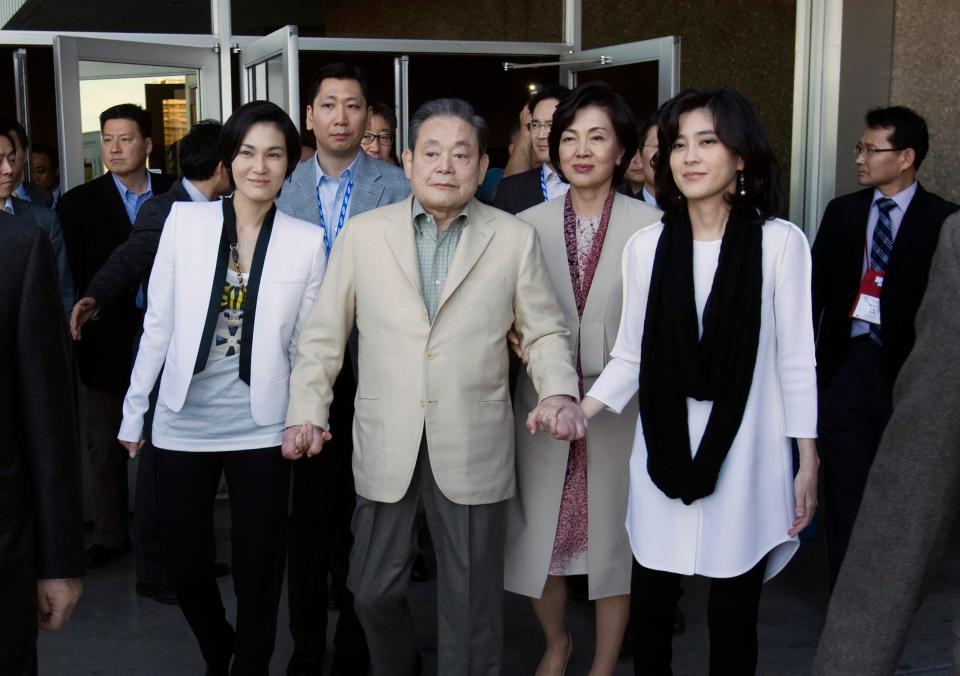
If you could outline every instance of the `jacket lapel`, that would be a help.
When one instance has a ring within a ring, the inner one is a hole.
[[[294,216],[315,224],[320,224],[320,216],[316,193],[316,161],[314,155],[307,160],[299,164],[291,177],[291,183],[289,187],[293,189],[292,201],[295,211]]]
[[[474,199],[470,206],[471,221],[464,227],[450,266],[441,299],[437,309],[438,314],[446,301],[462,282],[476,264],[494,234],[494,229],[491,223],[493,219],[482,206],[479,202]]]
[[[544,214],[545,218],[538,218],[540,239],[540,243],[548,269],[554,282],[560,303],[566,317],[577,320],[576,300],[574,295],[567,254],[563,222],[564,200],[558,200],[537,208],[541,210],[548,210]]]
[[[861,279],[865,253],[868,247],[866,240],[867,232],[867,223],[872,202],[873,188],[861,191],[859,199],[852,203],[848,211],[844,216],[847,222],[844,231],[846,235],[843,245],[843,252],[837,252],[838,259],[845,270],[845,288],[852,288],[854,293],[859,287]]]
[[[411,221],[412,207],[412,198],[408,198],[391,209],[390,222],[383,232],[389,246],[408,279],[415,289],[418,296],[422,296],[413,226]]]
[[[597,266],[584,309],[582,321],[596,321],[603,318],[609,298],[609,275],[619,276],[621,271],[620,260],[622,256],[625,239],[624,234],[627,229],[626,219],[629,205],[624,203],[626,199],[633,199],[619,194],[615,196],[607,229]]]
[[[917,189],[903,217],[895,239],[887,266],[887,272],[899,264],[902,257],[909,255],[918,239],[924,235],[924,231],[928,224],[927,213],[929,205],[928,194],[918,183]]]
[[[377,207],[384,189],[381,180],[382,175],[374,160],[373,162],[362,150],[356,166],[356,174],[354,190],[350,210],[350,216],[358,215]]]
[[[112,224],[121,232],[125,233],[125,236],[129,234],[132,225],[129,220],[123,201],[113,179],[112,173],[109,172],[101,178],[101,184],[100,188],[104,202],[105,208],[109,210]]]

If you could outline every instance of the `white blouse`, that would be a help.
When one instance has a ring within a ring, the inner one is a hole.
[[[635,559],[646,568],[725,579],[745,573],[767,554],[765,581],[779,573],[799,547],[799,538],[787,536],[795,515],[793,455],[790,438],[816,438],[817,400],[811,298],[811,258],[808,243],[801,230],[789,223],[775,218],[763,225],[761,324],[753,381],[739,430],[720,471],[715,492],[689,505],[668,497],[651,481],[647,469],[647,452],[639,414],[630,463],[630,485],[626,525]],[[623,256],[623,309],[618,336],[609,362],[588,394],[619,414],[638,391],[640,355],[649,286],[655,252],[663,224],[656,224],[637,232],[626,244]],[[718,263],[720,242],[694,242],[695,299],[702,334],[702,315]],[[688,426],[692,451],[697,452],[713,403],[688,398]]]

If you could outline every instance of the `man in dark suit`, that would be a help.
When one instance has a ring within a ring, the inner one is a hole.
[[[229,177],[219,157],[220,122],[200,121],[178,143],[179,166],[184,175],[165,193],[147,200],[139,211],[128,240],[116,248],[88,285],[83,297],[74,306],[69,322],[74,340],[80,340],[84,324],[101,309],[109,306],[136,284],[146,289],[165,221],[174,203],[178,201],[210,201],[230,191]],[[133,534],[137,576],[137,594],[168,604],[176,604],[175,592],[164,576],[159,537],[153,447],[148,443],[141,450],[139,457]]]
[[[74,288],[61,228],[55,212],[36,203],[22,200],[15,196],[17,159],[16,146],[13,133],[0,131],[0,208],[45,231],[50,239],[56,257],[61,299],[65,310],[69,312],[74,300]]]
[[[892,385],[914,342],[914,319],[925,290],[931,260],[943,221],[959,207],[923,189],[915,177],[928,149],[928,132],[923,118],[905,107],[874,109],[866,115],[866,127],[856,148],[858,180],[866,189],[832,200],[827,207],[813,247],[813,305],[817,344],[819,400],[819,446],[825,469],[826,523],[832,585],[839,572],[873,458],[891,411]]]
[[[542,90],[530,99],[528,106],[531,116],[527,126],[532,152],[536,165],[533,169],[505,177],[499,182],[494,199],[494,206],[515,215],[526,209],[553,198],[565,195],[569,187],[567,183],[561,180],[550,161],[548,138],[552,124],[553,114],[560,102],[569,92],[568,87],[556,86]],[[521,136],[517,143],[524,143],[525,139]]]
[[[335,654],[330,673],[335,676],[367,673],[369,660],[365,637],[353,608],[353,599],[345,584],[353,539],[349,528],[356,499],[351,465],[353,406],[357,374],[357,341],[352,339],[345,362],[353,367],[342,369],[334,387],[339,403],[334,405],[330,421],[331,428],[341,430],[336,442],[325,449],[324,453],[294,465],[292,504],[288,528],[288,589],[290,628],[294,641],[294,653],[286,669],[289,676],[320,674],[326,646],[328,594],[327,575],[332,574],[334,599],[340,612],[334,639]],[[324,228],[328,255],[349,218],[372,209],[399,201],[410,195],[409,183],[400,168],[367,156],[361,148],[362,135],[366,130],[371,98],[367,82],[360,68],[336,62],[321,69],[314,77],[306,105],[306,126],[315,136],[317,153],[299,164],[285,184],[277,201],[278,209]]]
[[[8,134],[15,144],[16,158],[14,169],[15,182],[14,195],[20,199],[34,203],[45,208],[53,208],[54,197],[51,193],[39,185],[32,183],[23,180],[25,166],[30,153],[29,141],[24,127],[18,121],[10,119],[0,122],[0,133]]]
[[[83,574],[83,529],[80,505],[79,450],[67,336],[57,284],[53,252],[47,234],[15,217],[0,211],[0,350],[7,358],[0,379],[0,465],[0,591],[0,674],[18,676],[37,673],[35,642],[38,628],[57,629],[67,621],[82,589],[80,578]]]
[[[960,315],[956,311],[960,306],[960,213],[946,219],[930,270],[929,285],[916,319],[916,343],[899,376],[894,393],[894,410],[870,473],[860,512],[829,608],[814,667],[816,676],[893,674],[926,585],[926,579],[954,525],[960,503],[960,402]],[[960,616],[955,624],[954,673],[960,672]]]
[[[94,499],[94,542],[87,552],[87,567],[95,568],[107,565],[130,550],[128,527],[127,454],[116,438],[121,419],[122,398],[128,385],[134,338],[141,322],[142,310],[138,308],[136,287],[124,291],[121,297],[103,309],[97,322],[87,328],[83,340],[76,346],[86,410],[86,445],[89,449]],[[147,157],[152,148],[150,115],[138,105],[121,104],[101,112],[101,153],[107,174],[66,192],[59,201],[58,208],[74,280],[78,288],[86,288],[112,252],[128,238],[140,207],[152,196],[166,192],[174,181],[174,177],[150,173],[146,168]]]

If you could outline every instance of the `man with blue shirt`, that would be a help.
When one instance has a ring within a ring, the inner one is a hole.
[[[925,190],[915,178],[929,147],[927,126],[923,118],[908,108],[896,106],[871,110],[865,117],[866,127],[854,150],[858,180],[863,190],[834,199],[827,205],[813,248],[813,318],[817,339],[819,406],[819,449],[825,472],[826,525],[832,587],[837,579],[873,460],[891,412],[893,384],[915,341],[914,320],[925,292],[933,253],[945,218],[960,207]]]
[[[136,304],[138,284],[126,288],[122,296],[101,312],[99,320],[88,326],[76,348],[85,407],[85,447],[89,449],[94,501],[94,540],[87,552],[87,568],[104,567],[131,549],[128,527],[127,453],[115,438],[121,419],[122,398],[128,385],[134,339],[140,324],[141,313]],[[102,159],[108,173],[63,194],[57,206],[75,285],[84,290],[113,251],[127,240],[140,207],[154,195],[168,192],[175,178],[146,170],[147,158],[152,148],[150,114],[136,104],[121,104],[107,109],[100,114]]]
[[[287,671],[288,676],[321,674],[326,642],[328,592],[326,583],[328,572],[333,576],[336,605],[340,612],[334,639],[335,654],[330,673],[334,676],[367,673],[369,660],[365,637],[353,609],[353,599],[345,584],[352,541],[350,523],[356,499],[351,465],[353,405],[358,365],[355,332],[343,363],[353,367],[343,368],[334,386],[336,397],[330,417],[330,429],[339,430],[336,443],[326,446],[323,453],[294,465],[292,507],[289,521],[288,572],[290,627],[295,646]],[[360,68],[337,62],[324,67],[314,76],[306,106],[306,128],[315,134],[317,153],[299,165],[284,186],[277,203],[279,209],[323,228],[328,255],[351,218],[372,209],[403,200],[411,193],[402,169],[368,156],[360,149],[372,101],[366,80]]]

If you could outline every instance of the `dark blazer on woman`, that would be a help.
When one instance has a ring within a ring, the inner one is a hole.
[[[113,251],[128,239],[132,227],[112,174],[108,173],[62,194],[57,206],[75,284],[78,289],[85,289]],[[135,306],[136,289],[132,286],[118,301],[103,309],[97,321],[88,323],[84,328],[83,340],[76,344],[81,379],[86,386],[122,394],[126,389],[132,357],[132,345],[140,324],[140,313]],[[159,195],[169,190],[176,177],[151,173],[152,193]]]
[[[857,295],[862,275],[868,216],[872,203],[873,187],[831,200],[826,209],[813,248],[813,268],[812,277],[814,324],[817,340],[818,381],[821,387],[828,383],[844,359],[851,330],[849,314]],[[902,220],[887,266],[881,298],[882,334],[882,356],[890,387],[914,343],[914,319],[926,289],[930,263],[944,219],[960,207],[933,194],[919,185]]]
[[[83,525],[81,516],[79,447],[66,326],[58,287],[54,254],[47,233],[0,212],[0,353],[6,358],[0,373],[0,508],[0,618],[0,673],[10,673],[10,661],[32,649],[37,630],[36,579],[76,578],[84,573]]]

